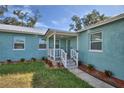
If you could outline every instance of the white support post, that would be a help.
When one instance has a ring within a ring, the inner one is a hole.
[[[79,38],[77,34],[77,51],[79,48]]]
[[[49,38],[47,38],[47,46],[48,56],[50,56],[49,44]]]
[[[54,54],[54,59],[55,61],[55,56],[56,44],[56,34],[54,32],[54,48],[53,51],[54,49],[53,56]]]
[[[79,51],[79,36],[77,34],[77,51]],[[77,68],[78,66],[78,58],[79,52],[76,53],[77,58],[76,62],[77,64]]]
[[[67,53],[67,49],[68,45],[67,46],[68,43],[66,39],[66,51]]]

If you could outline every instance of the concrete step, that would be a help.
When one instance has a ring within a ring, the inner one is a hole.
[[[67,65],[67,68],[70,69],[76,69],[78,67],[76,65],[70,66],[71,65]]]
[[[67,68],[71,69],[76,68],[77,68],[76,64],[72,59],[68,59],[67,62]]]

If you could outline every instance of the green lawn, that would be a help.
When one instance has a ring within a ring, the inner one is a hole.
[[[21,88],[25,87],[28,88],[26,87],[43,88],[45,87],[50,88],[73,88],[77,87],[82,88],[91,88],[92,86],[87,83],[86,82],[81,80],[67,70],[66,69],[58,68],[60,69],[48,68],[45,63],[39,62],[33,62],[29,63],[22,63],[14,64],[0,65],[0,87],[21,87]]]

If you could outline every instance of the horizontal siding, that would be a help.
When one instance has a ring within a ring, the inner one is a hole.
[[[113,72],[115,77],[119,78],[124,80],[124,20],[120,20],[115,22],[114,22],[110,24],[107,24],[103,26],[95,28],[85,32],[79,33],[79,57],[82,62],[86,64],[92,64],[98,69],[102,71],[107,70],[109,70]],[[102,31],[103,33],[103,52],[100,53],[96,52],[90,52],[88,48],[89,48],[89,39],[88,37],[89,33],[93,32],[97,32],[98,31]]]
[[[19,34],[5,33],[0,33],[0,61],[5,61],[7,59],[16,60],[20,60],[18,59],[23,58],[27,59],[27,60],[32,58],[33,57],[38,58],[36,59],[40,59],[44,56],[47,56],[47,51],[45,50],[38,50],[39,39],[38,38],[42,36],[32,35]],[[25,42],[25,50],[13,50],[13,40],[14,36],[21,36],[25,37],[26,41]]]

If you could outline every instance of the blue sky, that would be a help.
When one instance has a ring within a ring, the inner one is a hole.
[[[39,28],[52,28],[64,30],[68,30],[69,29],[69,25],[71,22],[71,18],[73,15],[77,15],[81,17],[82,17],[93,10],[94,9],[95,9],[101,13],[103,14],[103,13],[107,16],[112,16],[117,15],[121,13],[124,13],[124,6],[118,6],[120,5],[112,6],[107,6],[103,5],[105,6],[98,5],[100,6],[91,5],[87,6],[89,5],[76,5],[72,6],[74,5],[67,6],[57,5],[59,6],[50,5],[46,6],[48,5],[35,5],[31,6],[27,5],[25,6],[9,6],[9,10],[10,12],[5,14],[5,16],[15,16],[12,13],[13,10],[16,9],[24,9],[22,10],[27,11],[31,14],[36,13],[37,9],[39,10],[42,16],[38,21],[36,24],[36,27]]]

